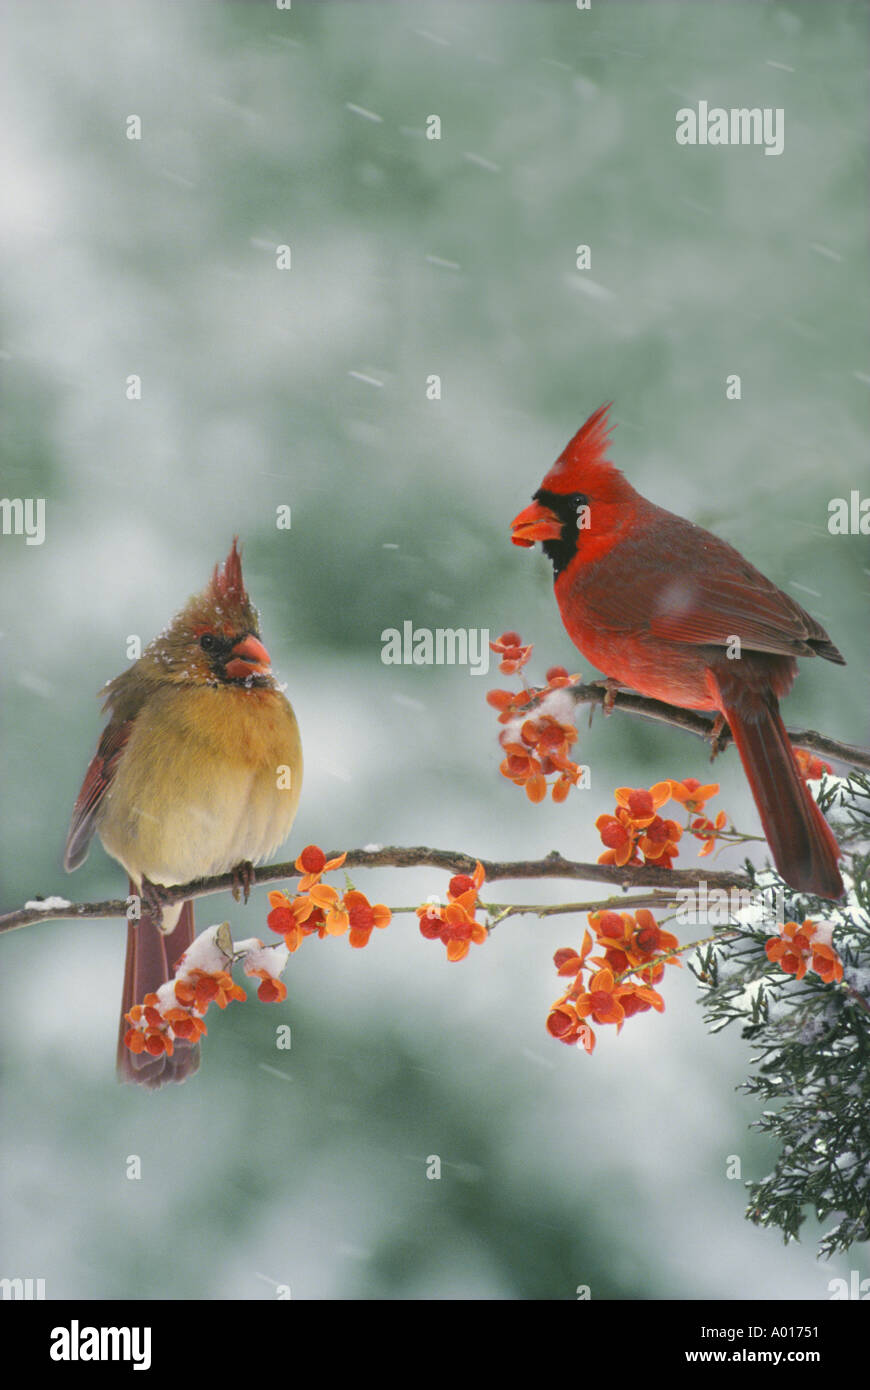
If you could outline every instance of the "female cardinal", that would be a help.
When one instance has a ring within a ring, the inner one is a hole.
[[[720,538],[642,498],[606,458],[609,427],[605,405],[588,418],[545,477],[531,504],[512,521],[512,541],[526,547],[540,540],[554,567],[555,593],[565,628],[578,649],[614,683],[685,709],[715,710],[726,720],[735,741],[778,871],[793,888],[833,900],[842,896],[838,846],[801,775],[779,713],[778,698],[790,691],[796,672],[796,657],[818,655],[842,665],[845,661],[820,624]]]
[[[199,1065],[199,1049],[178,1041],[171,1057],[132,1053],[124,1046],[125,1014],[168,979],[194,934],[192,901],[164,908],[158,889],[237,869],[248,887],[252,862],[267,858],[291,831],[303,781],[301,744],[295,715],[271,673],[269,654],[260,640],[258,616],[245,591],[236,539],[205,591],[191,600],[132,666],[106,685],[104,709],[111,714],[76,800],[63,863],[69,872],[84,862],[95,829],[108,853],[123,865],[142,904],[139,922],[129,922],[118,1057],[119,1078],[153,1088],[185,1080]]]

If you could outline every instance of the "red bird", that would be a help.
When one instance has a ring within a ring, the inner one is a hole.
[[[644,499],[606,458],[609,430],[607,404],[590,416],[545,477],[531,504],[512,521],[512,541],[527,548],[539,540],[553,565],[556,596],[565,629],[582,654],[616,684],[682,708],[718,711],[733,735],[778,871],[794,889],[836,901],[844,891],[838,867],[839,849],[800,772],[779,712],[778,699],[789,692],[797,671],[797,656],[819,656],[841,665],[846,663],[820,624],[720,538]]]

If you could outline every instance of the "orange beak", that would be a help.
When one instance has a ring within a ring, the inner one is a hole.
[[[513,544],[531,548],[537,541],[561,539],[562,534],[562,523],[552,511],[537,502],[533,502],[511,522]]]
[[[252,674],[267,674],[270,668],[270,656],[263,644],[255,637],[248,635],[232,647],[231,652],[232,660],[227,663],[225,669],[228,676],[232,679],[242,679]]]

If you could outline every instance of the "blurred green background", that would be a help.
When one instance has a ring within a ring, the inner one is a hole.
[[[249,589],[302,728],[307,778],[290,848],[422,843],[503,858],[600,852],[594,817],[612,807],[612,787],[708,773],[705,749],[679,732],[616,717],[581,734],[592,790],[535,808],[498,774],[497,724],[483,697],[500,675],[381,665],[380,631],[394,625],[515,628],[536,644],[533,678],[557,661],[591,675],[561,629],[546,560],[510,546],[508,525],[586,415],[613,399],[613,458],[643,493],[723,535],[823,621],[850,664],[805,663],[785,716],[855,742],[867,740],[866,556],[860,539],[827,534],[827,501],[865,485],[869,404],[866,4],[450,4],[5,3],[3,7],[3,496],[46,498],[46,543],[2,536],[2,910],[40,893],[87,899],[120,894],[122,873],[97,844],[73,880],[59,867],[71,807],[101,726],[94,692],[125,665],[128,634],[150,640],[241,534]],[[729,1154],[755,1179],[772,1168],[773,1148],[747,1130],[756,1106],[735,1092],[750,1057],[739,1037],[707,1037],[687,970],[666,981],[667,1011],[601,1033],[593,1059],[549,1040],[543,1021],[558,988],[551,952],[580,939],[581,919],[513,921],[457,966],[401,916],[362,952],[339,940],[307,941],[287,969],[288,1002],[211,1014],[201,1073],[183,1087],[153,1095],[115,1085],[113,1057],[125,935],[119,921],[45,924],[3,939],[1,1276],[45,1278],[48,1297],[272,1299],[279,1284],[299,1298],[572,1298],[583,1283],[595,1298],[820,1298],[857,1258],[816,1264],[812,1223],[800,1248],[745,1223],[742,1184],[724,1178]],[[699,102],[785,109],[785,149],[678,147],[674,111]],[[444,874],[357,874],[371,900],[406,905],[447,888]],[[716,767],[726,809],[749,830],[758,822],[733,752]],[[265,931],[265,890],[245,910],[218,898],[197,909],[202,924],[229,916],[237,935]],[[498,884],[498,901],[564,901],[576,886]],[[292,1051],[276,1052],[275,1025],[291,1023]],[[742,401],[725,400],[725,376],[741,374]],[[575,269],[577,244],[592,246],[591,270]],[[278,505],[292,506],[292,530],[275,529]],[[131,373],[142,376],[142,400],[124,398]],[[275,269],[280,244],[292,247],[292,270]],[[426,400],[431,373],[442,376],[443,399]],[[441,141],[423,136],[430,114],[442,119]],[[126,139],[127,116],[141,117],[142,140]],[[125,1177],[130,1154],[142,1157],[141,1181]],[[431,1154],[442,1159],[441,1181],[425,1178]]]

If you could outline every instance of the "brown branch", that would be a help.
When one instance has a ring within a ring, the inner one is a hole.
[[[480,906],[487,912],[488,918],[487,926],[493,927],[513,916],[524,915],[535,915],[541,917],[581,913],[602,912],[610,910],[627,911],[640,907],[657,907],[664,908],[675,905],[675,894],[661,889],[630,896],[616,895],[601,899],[553,904],[512,904],[495,902],[485,898],[480,901]],[[421,904],[390,906],[392,916],[417,914]]]
[[[533,914],[541,918],[558,915],[612,911],[626,911],[631,912],[640,907],[655,908],[664,908],[675,906],[675,894],[661,889],[628,897],[616,895],[603,899],[555,904],[501,904],[490,902],[484,903],[490,918],[489,925],[494,927],[511,917],[527,914]]]
[[[715,718],[712,714],[683,709],[660,701],[623,691],[613,693],[613,708],[680,728],[710,741]],[[870,750],[838,741],[812,730],[800,730],[786,729],[792,744],[858,768],[870,771]],[[596,683],[571,687],[569,693],[577,704],[603,704],[607,695],[604,685]],[[718,749],[723,749],[733,740],[727,725],[722,731],[717,741]]]
[[[554,850],[542,860],[513,862],[482,860],[486,880],[557,878],[603,882],[624,890],[641,887],[663,890],[669,900],[681,889],[694,889],[703,881],[709,889],[750,888],[749,877],[736,871],[671,870],[651,865],[616,866],[567,860]],[[389,847],[373,850],[348,850],[344,868],[429,867],[453,873],[473,873],[477,860],[467,853],[421,847]],[[126,917],[127,905],[125,898],[86,903],[67,903],[43,906],[35,899],[31,905],[0,915],[0,933],[41,922],[55,920]],[[187,884],[161,890],[161,898],[166,904],[231,890],[235,886],[232,872],[218,876],[198,879]],[[255,881],[260,885],[285,881],[299,876],[293,861],[257,868]],[[331,850],[327,857],[336,857],[341,851]]]
[[[714,889],[750,888],[750,881],[744,873],[721,871],[668,870],[651,865],[621,867],[570,861],[554,851],[543,860],[508,862],[482,860],[487,881],[502,879],[559,878],[582,879],[612,884],[624,892],[630,888],[650,888],[668,896],[703,883]],[[467,853],[419,847],[392,847],[375,850],[349,850],[345,862],[346,868],[429,867],[455,873],[472,873],[477,861]],[[32,904],[0,915],[0,933],[41,922],[60,919],[126,917],[127,906],[125,898],[86,903],[43,904],[36,898]],[[677,727],[710,741],[716,716],[690,711],[619,689],[611,694],[613,708]],[[811,730],[787,730],[792,743],[858,768],[870,770],[870,750],[845,744]],[[161,897],[167,904],[235,889],[233,872],[162,890]],[[286,862],[257,869],[256,880],[259,884],[275,883],[299,877],[294,863]],[[569,692],[577,704],[604,704],[608,691],[603,683],[572,686]],[[717,737],[717,750],[725,747],[732,738],[726,726]],[[571,905],[570,910],[598,910],[603,904]],[[508,915],[535,910],[518,904]],[[618,898],[607,901],[607,906],[621,902]],[[340,851],[330,851],[328,857],[335,857]],[[652,903],[661,900],[653,892]],[[569,909],[553,907],[552,912]]]

